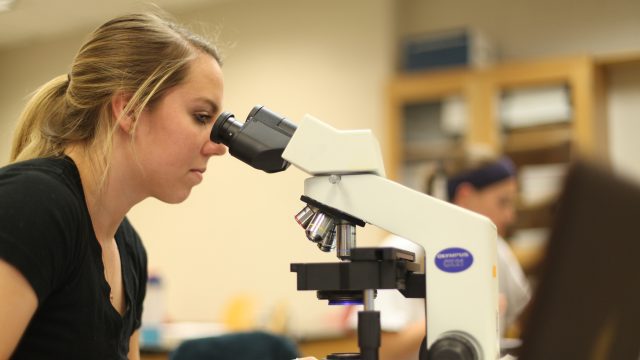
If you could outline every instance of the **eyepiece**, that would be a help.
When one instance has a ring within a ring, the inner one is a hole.
[[[210,137],[211,140],[216,143],[222,143],[228,147],[231,140],[242,128],[242,124],[235,120],[234,114],[228,112],[224,112],[219,115],[214,124]]]
[[[224,112],[216,119],[209,138],[214,142],[223,144],[227,146],[231,155],[257,169],[270,173],[286,170],[290,164],[281,157],[283,152],[297,127],[285,118],[261,106],[256,106],[244,123],[237,122],[233,114]]]

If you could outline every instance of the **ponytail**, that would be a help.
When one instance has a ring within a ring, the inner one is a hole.
[[[58,125],[63,123],[68,111],[65,98],[67,88],[69,84],[67,75],[60,75],[43,85],[34,93],[21,114],[13,138],[10,157],[10,162],[22,161],[38,157],[53,156],[61,156],[65,145],[62,134],[59,134]]]

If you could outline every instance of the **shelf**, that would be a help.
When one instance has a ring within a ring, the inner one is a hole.
[[[525,150],[527,151],[505,151],[505,154],[509,156],[514,162],[518,168],[527,164],[543,164],[566,163],[570,162],[573,152],[573,148],[572,143],[567,142],[565,143],[561,143],[554,146],[544,148]]]
[[[419,143],[408,144],[404,146],[404,158],[405,162],[435,161],[439,160],[460,159],[464,157],[465,153],[463,146],[459,142],[451,141],[437,141],[439,142]]]
[[[504,134],[504,151],[510,153],[530,151],[538,151],[563,146],[571,143],[572,135],[571,123],[566,122],[516,129],[506,130]]]
[[[516,258],[520,264],[525,274],[530,280],[534,280],[538,273],[543,260],[545,255],[546,247],[543,243],[539,247],[524,247],[512,246],[512,250]]]
[[[595,58],[595,62],[598,66],[605,67],[623,66],[627,65],[640,66],[640,52],[634,51],[636,52],[629,52],[609,55],[599,56]]]
[[[514,229],[540,228],[549,226],[552,222],[557,202],[557,196],[551,196],[544,200],[533,204],[528,204],[520,200],[518,203],[516,210],[518,214],[518,217],[514,225]]]

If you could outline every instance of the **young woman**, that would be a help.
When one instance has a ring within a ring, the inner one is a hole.
[[[150,196],[169,203],[179,203],[187,198],[193,186],[201,182],[211,156],[225,154],[226,148],[209,140],[211,128],[222,106],[223,82],[218,51],[203,39],[159,16],[151,14],[133,14],[112,19],[95,30],[76,55],[69,73],[55,78],[38,90],[23,111],[15,134],[10,165],[0,169],[0,340],[0,358],[33,359],[139,359],[138,332],[147,277],[145,249],[125,215],[136,204]]]

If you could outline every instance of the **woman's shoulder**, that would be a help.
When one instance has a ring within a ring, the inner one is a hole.
[[[84,197],[79,177],[74,175],[75,165],[64,158],[49,158],[45,159],[37,159],[16,163],[0,168],[0,203],[9,205],[5,210],[16,216],[25,218],[38,217],[40,222],[44,221],[44,217],[54,219],[66,219],[72,221],[83,214]]]
[[[49,197],[57,197],[61,195],[77,195],[79,192],[78,186],[81,186],[79,180],[75,166],[68,158],[39,158],[11,164],[4,167],[0,168],[0,193],[4,196],[22,194],[26,193],[31,196],[36,196],[43,193]]]

